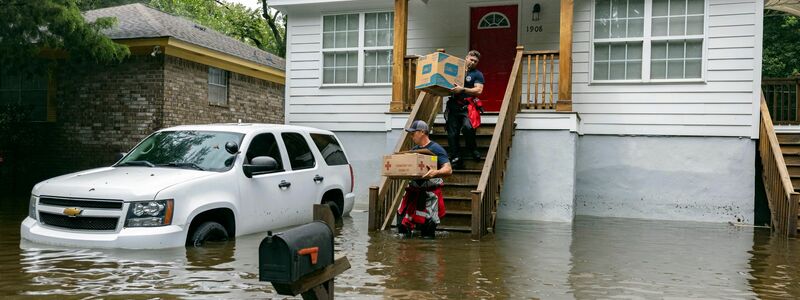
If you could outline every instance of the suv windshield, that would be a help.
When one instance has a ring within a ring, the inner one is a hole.
[[[225,171],[231,168],[236,156],[228,153],[225,148],[226,142],[234,142],[240,146],[244,135],[239,133],[227,132],[199,131],[162,131],[154,134],[145,139],[115,166],[132,166],[165,167],[183,168],[210,171]]]

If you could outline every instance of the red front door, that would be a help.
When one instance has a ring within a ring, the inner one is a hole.
[[[478,50],[482,54],[477,68],[483,73],[485,80],[484,90],[479,98],[483,100],[484,108],[488,111],[499,111],[501,107],[503,98],[514,61],[517,42],[517,5],[507,5],[503,6],[477,7],[471,8],[470,34],[470,49]]]

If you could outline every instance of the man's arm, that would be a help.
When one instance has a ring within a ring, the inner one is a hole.
[[[455,85],[451,90],[453,93],[458,94],[462,92],[468,95],[472,96],[476,96],[476,97],[481,95],[483,90],[484,84],[480,83],[475,83],[474,87],[472,88],[466,88],[459,86],[461,85],[455,84]]]
[[[435,170],[430,170],[422,177],[425,179],[433,178],[438,177],[447,177],[451,175],[452,175],[452,170],[453,172],[450,162],[443,164],[442,168]]]

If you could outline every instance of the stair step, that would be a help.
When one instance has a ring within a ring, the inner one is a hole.
[[[445,179],[446,182],[459,183],[466,183],[477,184],[480,179],[481,174],[481,170],[454,170],[452,175]]]
[[[476,135],[476,144],[480,147],[488,147],[491,143],[492,135]],[[431,139],[446,148],[448,144],[448,138],[446,134],[431,134]],[[460,144],[465,146],[465,139],[462,134],[460,140]]]
[[[471,226],[453,226],[441,225],[437,226],[437,231],[462,232],[471,232]]]
[[[783,144],[785,142],[787,143],[800,142],[800,134],[794,133],[777,133],[777,136],[779,143]]]
[[[477,184],[456,183],[446,182],[445,181],[445,185],[443,189],[443,193],[445,198],[456,197],[471,197],[471,191],[477,189]]]
[[[495,124],[482,124],[478,129],[476,133],[476,135],[484,135],[488,134],[489,135],[493,134],[495,126]],[[433,127],[432,134],[438,134],[442,133],[446,134],[446,128],[444,123],[436,123]]]
[[[786,166],[788,171],[790,175],[795,175],[800,176],[800,163],[787,163]]]
[[[471,212],[459,211],[454,211],[448,210],[446,215],[441,219],[441,225],[446,226],[471,226],[472,218]]]

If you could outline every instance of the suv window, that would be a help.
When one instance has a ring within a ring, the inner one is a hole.
[[[323,134],[311,134],[312,139],[328,165],[344,165],[348,164],[347,158],[339,143],[335,137],[331,135]]]
[[[282,133],[281,135],[285,143],[290,161],[291,166],[293,170],[297,170],[311,168],[315,167],[315,160],[307,142],[301,134],[297,133]]]
[[[263,156],[267,156],[271,157],[277,161],[279,170],[283,170],[284,169],[277,141],[272,133],[262,133],[253,138],[246,154],[246,159],[245,163],[249,163],[254,157]]]

